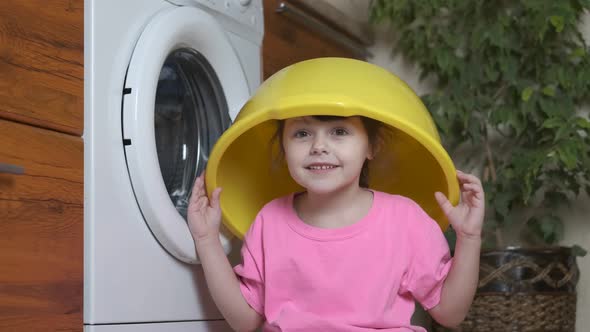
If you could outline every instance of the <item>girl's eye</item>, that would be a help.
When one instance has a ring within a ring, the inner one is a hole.
[[[309,134],[305,131],[302,130],[295,132],[294,137],[297,138],[303,138],[309,136]]]
[[[348,133],[348,131],[346,129],[342,128],[337,128],[333,130],[333,134],[339,136],[347,135]]]

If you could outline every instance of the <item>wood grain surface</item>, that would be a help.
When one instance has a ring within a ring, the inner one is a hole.
[[[83,130],[83,0],[1,0],[0,8],[0,118],[13,120],[80,136]]]
[[[0,162],[24,167],[24,175],[0,174],[0,331],[82,331],[83,275],[83,143],[81,138],[5,120],[0,120]]]
[[[265,79],[281,69],[297,62],[313,58],[330,56],[341,57],[356,58],[351,52],[343,48],[334,42],[326,38],[297,21],[284,16],[275,12],[278,5],[281,1],[273,0],[264,0],[264,11],[265,35],[263,41],[263,77]],[[296,3],[296,1],[291,1],[291,3]]]

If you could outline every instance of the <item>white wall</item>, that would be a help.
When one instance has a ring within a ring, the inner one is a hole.
[[[429,84],[418,81],[418,71],[412,64],[405,62],[403,58],[398,56],[394,58],[391,57],[393,42],[386,30],[381,26],[376,32],[376,43],[369,49],[373,56],[369,61],[389,70],[404,80],[420,95],[429,90]],[[561,212],[566,225],[565,237],[562,242],[563,245],[572,245],[577,244],[590,251],[590,198],[583,196],[575,202],[568,208],[564,208]],[[590,255],[578,259],[581,274],[578,286],[577,320],[575,328],[579,331],[584,331],[590,324],[590,279]],[[366,22],[369,0],[324,0],[347,14],[354,20]],[[590,14],[586,14],[581,28],[588,43],[590,43]]]

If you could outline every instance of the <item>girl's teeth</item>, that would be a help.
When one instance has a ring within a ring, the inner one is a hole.
[[[330,169],[334,168],[334,166],[310,166],[310,169],[317,170],[323,170]]]

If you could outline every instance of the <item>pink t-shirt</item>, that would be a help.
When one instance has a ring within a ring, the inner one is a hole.
[[[416,203],[405,197],[374,191],[373,203],[367,215],[355,224],[337,229],[318,228],[304,223],[293,209],[293,195],[273,200],[261,210],[246,235],[242,249],[242,263],[234,268],[240,280],[242,293],[250,306],[265,318],[263,331],[339,331],[366,331],[377,329],[384,331],[426,331],[410,324],[416,300],[427,310],[439,304],[442,286],[452,262],[448,245],[438,225]]]

